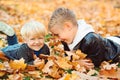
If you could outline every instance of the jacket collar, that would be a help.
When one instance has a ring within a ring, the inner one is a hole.
[[[88,33],[93,32],[94,32],[94,30],[91,25],[87,24],[84,20],[78,20],[78,29],[75,37],[72,44],[68,45],[71,51],[72,50],[73,50],[74,47],[85,37]]]

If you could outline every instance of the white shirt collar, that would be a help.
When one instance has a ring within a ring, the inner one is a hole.
[[[94,32],[94,30],[91,25],[87,24],[84,20],[78,20],[78,29],[75,37],[72,44],[68,45],[71,51],[72,50],[73,50],[74,47],[85,37],[88,33],[93,32]]]

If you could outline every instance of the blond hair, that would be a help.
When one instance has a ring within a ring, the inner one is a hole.
[[[73,11],[70,10],[66,8],[59,8],[55,10],[52,15],[49,22],[48,27],[49,29],[57,24],[58,25],[60,25],[67,21],[69,21],[73,23],[73,25],[77,25],[77,22],[76,17]]]
[[[45,27],[42,23],[35,21],[29,21],[28,23],[24,24],[22,28],[21,29],[21,34],[23,38],[27,38],[31,35],[41,36],[45,36],[46,35],[46,31]]]

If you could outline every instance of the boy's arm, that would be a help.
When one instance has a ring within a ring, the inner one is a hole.
[[[100,66],[101,62],[105,60],[106,60],[105,55],[107,51],[105,45],[107,44],[104,44],[104,41],[102,37],[101,37],[97,34],[93,33],[89,33],[81,42],[81,44],[77,47],[79,47],[78,50],[79,48],[82,52],[87,54],[87,58],[90,58],[94,64],[96,66]]]

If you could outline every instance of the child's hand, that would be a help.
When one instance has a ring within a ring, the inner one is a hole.
[[[92,60],[85,59],[81,59],[83,60],[79,60],[79,62],[80,66],[84,66],[85,68],[89,70],[90,69],[94,68],[94,64],[90,61]]]
[[[36,66],[38,69],[42,69],[44,66],[45,65],[45,61],[42,59],[36,58],[34,61],[35,68]]]

